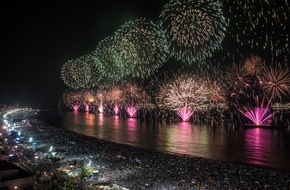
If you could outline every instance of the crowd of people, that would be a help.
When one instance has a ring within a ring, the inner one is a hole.
[[[101,184],[108,183],[117,184],[123,187],[134,190],[143,189],[179,189],[187,189],[191,190],[196,189],[271,189],[289,190],[290,186],[290,175],[289,171],[234,163],[229,163],[187,156],[153,151],[126,145],[122,145],[83,135],[52,126],[46,124],[36,119],[29,119],[31,127],[23,127],[19,128],[26,139],[33,137],[33,142],[37,143],[34,152],[47,152],[50,147],[53,147],[53,151],[64,158],[62,163],[70,162],[75,159],[81,159],[94,165],[99,172],[99,176],[97,182]],[[45,168],[46,163],[38,158],[36,161],[31,155],[32,163],[42,168]],[[61,166],[50,164],[48,168],[55,167]],[[32,154],[28,150],[27,156]]]

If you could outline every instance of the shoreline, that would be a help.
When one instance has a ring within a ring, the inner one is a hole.
[[[243,162],[226,161],[222,160],[218,160],[207,158],[195,156],[188,154],[183,154],[167,151],[160,151],[137,146],[130,145],[128,144],[124,144],[104,139],[100,139],[93,136],[89,136],[79,133],[69,130],[55,126],[51,125],[50,127],[54,127],[55,128],[64,130],[74,134],[80,135],[84,137],[85,138],[91,138],[95,139],[104,143],[110,143],[115,145],[116,146],[124,146],[124,147],[140,149],[146,151],[150,151],[163,154],[174,155],[178,157],[180,156],[182,157],[186,157],[195,159],[204,159],[210,161],[225,163],[229,164],[240,165],[245,165],[249,167],[255,167],[270,170],[275,170],[279,171],[290,172],[290,168],[284,168],[274,167],[263,165],[259,165]],[[248,124],[244,124],[245,126],[249,126],[246,128],[259,128],[259,127]],[[278,128],[280,128],[276,126],[272,126],[271,128],[267,128],[267,130],[270,130]],[[44,122],[40,120],[42,119],[36,119],[39,121],[47,125],[50,125]]]
[[[167,188],[170,189],[216,188],[233,188],[244,189],[240,186],[249,187],[260,187],[272,189],[288,189],[290,180],[290,175],[289,171],[277,168],[241,163],[234,163],[191,156],[145,149],[124,144],[120,144],[102,139],[98,139],[94,137],[81,134],[54,126],[47,125],[38,119],[31,120],[32,129],[36,129],[41,130],[36,134],[44,141],[50,141],[48,133],[58,134],[54,143],[48,142],[43,144],[53,143],[56,148],[59,152],[66,150],[67,158],[76,156],[85,158],[90,157],[97,166],[100,173],[100,183],[114,183],[130,189],[157,189]],[[81,141],[80,148],[73,153],[69,149],[75,148],[74,145]],[[43,147],[41,143],[37,146]],[[68,140],[68,144],[64,143]]]
[[[257,165],[249,163],[241,162],[235,162],[219,160],[216,160],[202,157],[194,156],[187,154],[181,154],[168,151],[161,151],[148,149],[141,147],[125,144],[123,144],[111,141],[104,139],[99,139],[95,137],[91,136],[87,136],[83,134],[61,128],[63,130],[68,131],[73,134],[82,136],[84,138],[91,138],[97,141],[99,141],[108,145],[110,144],[113,146],[119,146],[123,148],[130,149],[132,150],[130,151],[145,151],[154,153],[159,154],[163,154],[168,156],[181,157],[186,157],[189,159],[199,159],[212,162],[220,162],[220,163],[244,166],[249,167],[253,167],[261,169],[273,171],[288,172],[289,172],[290,175],[290,169],[288,169],[284,168],[284,169],[276,167],[272,167],[263,165]],[[50,126],[53,127],[57,127],[55,126]]]
[[[96,137],[92,135],[93,136],[88,136],[86,137],[91,137],[100,140],[104,141],[108,143],[115,143],[115,144],[138,148],[151,151],[158,152],[166,154],[170,154],[184,156],[191,158],[195,158],[206,159],[219,162],[223,162],[228,163],[242,165],[247,165],[251,167],[259,167],[272,170],[274,169],[276,170],[280,170],[288,172],[290,172],[290,168],[289,164],[285,164],[284,166],[280,164],[274,164],[269,166],[264,163],[258,164],[247,162],[230,160],[230,159],[227,160],[210,158],[196,156],[189,153],[184,153],[172,152],[164,150],[159,150],[147,148],[141,145],[142,146],[135,146],[134,144],[130,143],[121,143],[112,141],[105,139],[99,139]],[[285,128],[279,127],[274,125],[269,128],[260,127],[249,124],[243,124],[243,129],[248,130],[246,129],[261,128],[271,131],[272,130],[285,130]],[[65,128],[61,128],[63,129],[77,134],[87,136],[85,135]],[[51,123],[47,125],[52,125],[52,127],[60,128],[57,126],[55,126],[55,123]],[[38,118],[41,122],[43,122],[42,120]],[[104,116],[107,117],[111,117],[109,116]],[[94,113],[89,113],[92,114]]]

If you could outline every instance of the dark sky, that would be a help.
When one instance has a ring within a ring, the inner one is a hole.
[[[14,105],[17,103],[21,106],[44,107],[56,108],[58,100],[67,87],[63,83],[60,77],[61,68],[66,61],[77,58],[93,51],[96,47],[99,41],[114,34],[114,32],[126,22],[132,20],[142,17],[152,20],[157,20],[164,6],[169,1],[161,0],[122,0],[118,1],[106,0],[101,1],[81,1],[77,2],[73,1],[60,1],[56,3],[52,1],[42,2],[37,3],[33,2],[6,2],[2,4],[0,9],[1,23],[1,49],[0,53],[1,71],[1,87],[0,104]],[[264,27],[264,23],[260,23],[261,31],[258,26],[253,34],[248,35],[248,31],[244,31],[244,22],[240,22],[240,16],[243,15],[244,9],[240,7],[239,11],[229,12],[230,9],[224,8],[224,15],[231,18],[232,25],[226,29],[234,34],[246,34],[245,42],[252,39],[259,41],[259,46],[252,48],[245,46],[241,49],[245,56],[255,54],[265,57],[272,54],[270,50],[261,48],[259,38],[271,34],[270,37],[279,43],[275,45],[279,48],[284,46],[286,37],[288,40],[288,35],[282,33],[289,31],[289,18],[281,27],[279,22],[272,26],[272,15],[268,18],[260,18],[261,22],[269,21]],[[214,52],[216,57],[228,55],[226,51],[236,51],[240,48],[239,44],[235,43],[235,35],[226,35],[222,44],[224,53],[219,51]],[[276,10],[276,14],[285,15],[280,9],[274,8],[270,8]],[[289,48],[287,47],[286,53],[289,58]],[[289,16],[289,9],[284,12]],[[231,5],[233,1],[225,1]],[[239,27],[236,27],[236,22],[239,22]]]
[[[14,3],[10,2],[1,5],[1,44],[2,48],[1,53],[1,89],[0,102],[9,105],[13,105],[17,103],[21,106],[44,107],[56,107],[57,101],[66,88],[60,77],[61,66],[68,60],[79,57],[94,50],[98,42],[108,36],[112,35],[124,22],[141,17],[145,17],[153,20],[157,19],[164,5],[163,1],[159,0],[133,0],[111,1],[107,0],[105,1],[94,1],[88,2],[60,1],[56,3],[50,2],[28,2]]]

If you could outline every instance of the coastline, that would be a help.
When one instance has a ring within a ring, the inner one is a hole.
[[[56,147],[56,151],[66,152],[65,158],[76,157],[90,158],[96,165],[100,173],[99,183],[114,183],[130,189],[160,189],[164,188],[173,189],[198,189],[202,188],[237,189],[245,189],[254,187],[266,189],[288,189],[290,180],[290,173],[281,169],[257,166],[241,163],[233,163],[208,159],[186,155],[182,155],[166,152],[160,152],[132,146],[117,143],[99,139],[52,126],[47,125],[39,120],[35,119],[31,121],[32,128],[27,128],[26,135],[28,135],[32,132],[36,135],[36,139],[40,138],[43,143],[37,146],[45,147],[45,144],[52,144]],[[83,143],[77,145],[79,148],[74,147],[79,142]],[[55,135],[52,140],[50,133]],[[78,149],[73,151],[69,149]]]
[[[102,144],[102,143],[106,144],[106,146],[118,147],[119,146],[121,150],[125,150],[124,149],[136,152],[151,152],[157,154],[161,154],[167,156],[171,156],[179,158],[180,157],[187,157],[188,159],[209,161],[210,162],[217,162],[227,164],[244,166],[249,167],[251,167],[273,171],[284,172],[289,172],[290,175],[290,169],[286,168],[282,169],[281,168],[273,167],[262,165],[257,165],[249,163],[241,162],[236,162],[217,160],[211,159],[195,156],[194,156],[187,154],[181,154],[173,152],[167,151],[160,151],[156,150],[148,149],[141,147],[125,144],[123,144],[111,141],[104,139],[99,139],[93,136],[89,136],[79,133],[72,131],[67,130],[62,128],[58,128],[73,134],[74,135],[79,135],[83,137],[81,138],[86,138],[91,139],[97,141]],[[50,126],[53,127],[57,127],[55,126]]]

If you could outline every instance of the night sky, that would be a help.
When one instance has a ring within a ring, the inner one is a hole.
[[[56,3],[52,2],[24,2],[6,2],[6,4],[1,6],[1,43],[2,47],[1,54],[1,87],[0,104],[13,105],[28,106],[40,108],[57,108],[57,103],[62,93],[67,89],[60,77],[61,69],[63,65],[66,61],[80,57],[93,51],[97,46],[98,42],[109,36],[112,36],[116,30],[122,26],[125,22],[143,17],[156,22],[164,6],[169,1],[159,0],[133,0],[111,1],[101,1],[87,2],[81,1],[77,2],[61,1]],[[289,10],[285,5],[283,9],[278,9],[265,5],[262,9],[264,14],[271,13],[272,8],[276,11],[275,14],[282,15],[282,21],[275,23],[276,20],[272,18],[272,15],[266,15],[270,18],[259,18],[259,27],[253,27],[253,33],[248,32],[246,25],[252,26],[240,19],[244,13],[244,8],[234,9],[228,9],[224,5],[224,17],[230,18],[232,25],[229,26],[226,36],[222,43],[223,50],[214,52],[216,57],[227,55],[231,55],[227,51],[243,52],[244,56],[254,55],[256,54],[264,58],[271,59],[273,51],[263,47],[263,40],[269,37],[263,34],[271,34],[270,36],[276,44],[273,44],[279,52],[283,49],[282,55],[286,54],[289,58],[289,35],[284,33],[289,31],[289,20],[283,20],[283,15],[290,15]],[[236,41],[235,36],[239,36],[240,40],[245,43],[252,40],[258,45],[252,48],[246,45],[242,47]],[[255,6],[250,6],[250,13],[245,16],[255,16],[256,8],[261,9],[259,1],[255,1]],[[278,7],[284,1],[276,1],[280,3],[269,1],[272,6],[273,2]],[[228,6],[235,1],[225,1]],[[169,67],[168,64],[162,67]],[[285,58],[281,56],[282,61]]]
[[[27,2],[16,3],[9,2],[1,7],[1,30],[2,28],[1,43],[2,47],[1,54],[1,82],[2,86],[0,100],[0,104],[39,107],[56,108],[58,99],[67,87],[65,86],[60,78],[60,73],[62,65],[67,61],[81,56],[94,50],[98,42],[106,37],[111,35],[123,24],[127,21],[138,18],[143,17],[154,20],[158,18],[164,4],[162,1],[134,0],[123,0],[121,1],[108,1],[80,2],[64,2],[60,1],[56,3],[48,2],[41,2],[37,3]]]

